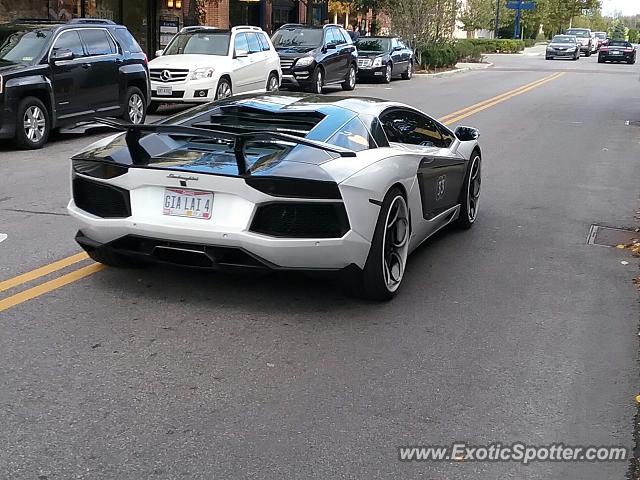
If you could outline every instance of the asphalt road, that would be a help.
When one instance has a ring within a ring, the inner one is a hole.
[[[347,479],[606,479],[624,478],[628,463],[540,463],[450,462],[408,463],[398,461],[398,445],[428,445],[508,443],[631,446],[637,387],[637,299],[632,279],[637,273],[637,262],[625,251],[585,244],[591,223],[633,228],[638,194],[640,127],[624,125],[640,118],[639,67],[597,64],[595,57],[547,63],[542,57],[492,56],[493,68],[442,78],[415,77],[411,82],[359,86],[355,93],[404,101],[440,117],[561,71],[563,75],[477,111],[460,122],[480,128],[484,162],[480,217],[469,232],[445,231],[411,255],[402,291],[389,304],[367,303],[344,296],[331,280],[292,275],[261,277],[233,276],[159,267],[138,271],[106,269],[0,312],[0,479]],[[100,131],[87,135],[62,135],[37,152],[13,152],[8,144],[0,147],[0,232],[9,236],[0,245],[0,282],[78,252],[73,221],[64,213],[69,194],[68,156],[108,132]],[[0,300],[91,263],[85,261],[1,293]]]

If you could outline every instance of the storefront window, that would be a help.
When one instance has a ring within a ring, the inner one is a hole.
[[[122,3],[123,7],[122,18],[122,24],[127,26],[129,30],[138,42],[143,50],[149,54],[152,48],[150,36],[151,29],[149,25],[149,17],[148,12],[150,0],[143,0],[133,1],[127,0]]]
[[[73,18],[81,16],[81,4],[79,0],[49,0],[49,10],[48,14],[50,19],[54,20],[67,21]]]

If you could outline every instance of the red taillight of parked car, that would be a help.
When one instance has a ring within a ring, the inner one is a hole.
[[[632,48],[625,48],[624,51],[625,52],[630,53],[631,51],[632,53],[634,49]]]
[[[599,50],[603,53],[608,53],[608,49],[607,47],[603,47]]]

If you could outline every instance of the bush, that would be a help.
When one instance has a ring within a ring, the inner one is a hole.
[[[451,67],[457,63],[458,59],[458,52],[453,44],[435,44],[425,48],[422,52],[422,66],[427,69],[433,69]]]
[[[504,39],[467,39],[463,41],[469,42],[475,46],[482,48],[482,53],[494,53],[498,52],[503,53],[516,53],[522,51],[525,47],[525,42],[520,40]]]
[[[535,45],[536,41],[533,39],[524,39],[524,43],[525,47],[532,47]]]

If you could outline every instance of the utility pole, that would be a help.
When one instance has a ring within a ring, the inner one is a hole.
[[[496,0],[496,8],[495,27],[494,38],[498,39],[499,35],[499,31],[500,13],[500,0]]]

